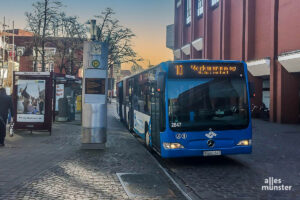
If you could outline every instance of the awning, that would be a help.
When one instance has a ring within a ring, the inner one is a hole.
[[[181,49],[185,55],[190,55],[190,46],[192,45],[188,44],[184,46],[181,48]]]
[[[202,50],[203,48],[203,38],[199,38],[195,40],[192,42],[193,47],[198,51]]]
[[[180,59],[181,57],[181,50],[179,49],[173,51],[174,55],[175,60],[176,59]]]
[[[281,64],[287,71],[291,73],[292,72],[300,72],[300,49],[299,51],[295,51],[288,53],[283,54],[279,56],[278,55],[278,60]]]
[[[248,70],[253,76],[261,76],[270,75],[270,59],[259,59],[261,60],[257,60],[249,61],[247,62]]]

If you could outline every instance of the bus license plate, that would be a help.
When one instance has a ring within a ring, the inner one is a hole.
[[[203,156],[216,156],[221,155],[221,151],[204,151],[203,154]]]

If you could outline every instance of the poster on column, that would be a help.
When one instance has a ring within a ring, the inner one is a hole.
[[[59,111],[59,104],[58,106],[59,99],[63,98],[64,96],[64,84],[57,84],[56,87],[56,98],[55,111]]]
[[[44,122],[45,108],[45,91],[46,81],[44,80],[23,80],[19,79],[17,83],[17,122],[25,122],[42,123]]]

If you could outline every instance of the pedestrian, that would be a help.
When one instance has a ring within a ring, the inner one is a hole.
[[[5,146],[4,142],[6,134],[6,124],[8,116],[8,111],[10,110],[12,118],[14,116],[12,100],[7,94],[6,96],[6,92],[5,88],[0,88],[0,147],[1,147]]]
[[[25,85],[27,86],[23,89],[22,87],[20,90],[21,97],[23,98],[24,114],[28,114],[28,106],[30,102],[31,97],[30,96],[27,91],[27,89],[28,85]]]

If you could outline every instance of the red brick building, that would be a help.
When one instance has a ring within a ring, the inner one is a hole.
[[[249,80],[255,83],[256,96],[251,100],[251,104],[260,105],[263,103],[270,109],[270,120],[275,122],[284,123],[300,123],[300,11],[300,5],[299,0],[175,0],[174,45],[174,55],[175,59],[210,59],[243,60],[248,63]]]
[[[4,34],[5,36],[6,43],[12,46],[13,42],[13,33],[14,35],[15,55],[15,59],[19,64],[19,71],[33,71],[34,63],[34,57],[35,53],[33,43],[34,37],[34,33],[30,32],[20,29],[15,29],[13,30],[7,30],[3,33],[0,33],[1,38]],[[63,49],[58,49],[56,41],[63,40],[70,40],[65,38],[50,38],[46,43],[45,49],[46,55],[45,70],[57,73],[70,74],[80,76],[80,69],[82,64],[83,52],[83,48],[80,48],[74,54],[73,59],[77,62],[69,63],[68,59],[69,53],[66,53],[64,61],[65,67],[60,69],[62,62],[61,54],[60,56],[58,51]],[[12,50],[6,49],[7,53],[5,60],[11,59],[12,55]],[[37,69],[39,71],[41,71],[42,66],[41,62],[41,58],[40,54],[38,58]],[[73,63],[73,67],[68,66]],[[65,51],[69,52],[69,48]],[[83,47],[83,42],[81,46]]]

